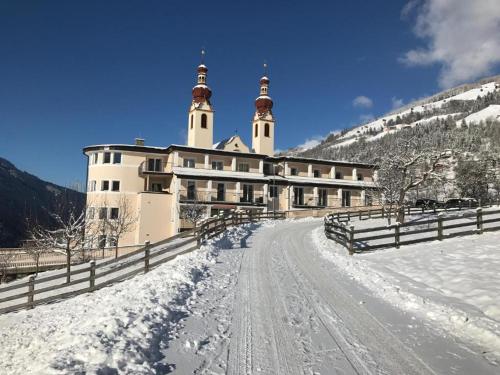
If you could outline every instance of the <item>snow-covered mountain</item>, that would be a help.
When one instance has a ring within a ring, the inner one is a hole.
[[[477,83],[466,84],[441,92],[429,97],[413,102],[372,121],[336,133],[332,133],[326,137],[316,146],[307,148],[299,147],[288,150],[286,154],[299,155],[305,153],[309,156],[316,154],[322,154],[325,149],[351,145],[361,140],[369,142],[379,139],[389,134],[397,132],[405,128],[428,124],[442,120],[452,120],[459,126],[465,122],[467,125],[474,124],[489,120],[500,120],[500,75],[483,79]]]

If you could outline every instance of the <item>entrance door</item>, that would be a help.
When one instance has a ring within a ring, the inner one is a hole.
[[[252,203],[254,194],[253,185],[249,185],[245,184],[243,186],[243,191],[242,202]]]
[[[349,191],[342,191],[342,206],[345,207],[350,207],[351,205],[351,192]]]
[[[304,204],[304,193],[303,188],[298,187],[294,187],[294,205],[301,206],[305,205]]]
[[[217,186],[217,201],[225,201],[225,185],[222,183],[218,183]]]

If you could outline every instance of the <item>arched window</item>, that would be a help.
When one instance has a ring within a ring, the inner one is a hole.
[[[265,123],[264,129],[264,133],[265,137],[270,137],[270,128],[268,123]]]
[[[253,136],[258,137],[258,124],[255,124],[255,135]]]
[[[206,114],[202,114],[201,117],[201,128],[207,128],[207,116]]]
[[[191,114],[190,119],[190,128],[193,129],[193,114]]]

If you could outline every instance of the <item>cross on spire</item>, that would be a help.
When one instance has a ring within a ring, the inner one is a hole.
[[[201,53],[201,64],[204,64],[205,50],[202,46]]]

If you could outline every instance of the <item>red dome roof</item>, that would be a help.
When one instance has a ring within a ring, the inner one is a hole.
[[[211,98],[212,93],[209,87],[205,85],[198,85],[193,88],[192,92],[193,100],[194,101],[198,103],[202,102],[207,101],[209,102],[210,96]]]
[[[255,106],[257,110],[257,112],[262,113],[270,112],[273,106],[273,102],[271,98],[266,96],[261,96],[257,98],[255,102]]]

